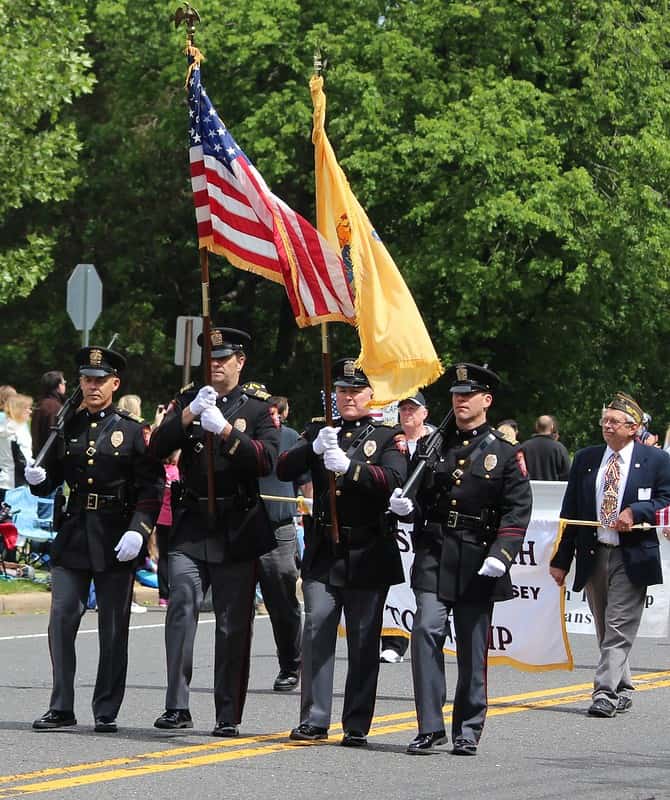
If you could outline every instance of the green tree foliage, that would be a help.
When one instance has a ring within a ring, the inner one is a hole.
[[[71,196],[78,182],[77,156],[81,147],[74,123],[64,118],[64,108],[72,103],[74,98],[91,89],[93,80],[89,71],[92,61],[82,44],[88,29],[82,14],[86,3],[55,0],[29,0],[25,2],[1,1],[0,57],[3,67],[0,76],[0,267],[0,303],[29,295],[39,281],[54,268],[52,253],[56,238],[50,211],[54,202],[64,200]]]
[[[327,58],[328,133],[353,187],[405,275],[443,360],[486,361],[503,375],[508,390],[497,401],[497,415],[519,417],[526,435],[536,414],[553,411],[562,420],[565,441],[572,447],[593,439],[600,402],[615,388],[631,390],[657,419],[670,419],[670,386],[664,359],[668,324],[662,302],[668,284],[670,155],[669,128],[670,18],[663,0],[634,5],[624,0],[471,0],[318,3],[310,0],[201,0],[197,43],[205,55],[203,81],[218,110],[273,190],[309,219],[313,217],[313,161],[308,80],[316,44]],[[170,27],[175,0],[90,0],[88,46],[98,83],[93,94],[76,100],[63,124],[75,125],[83,146],[78,159],[85,176],[70,201],[38,217],[58,233],[53,274],[25,300],[7,305],[2,337],[12,344],[0,357],[1,372],[32,380],[44,368],[65,364],[78,339],[61,310],[65,279],[76,262],[95,262],[104,282],[104,310],[93,336],[100,342],[119,329],[119,347],[131,358],[127,387],[154,400],[169,395],[179,380],[171,364],[175,316],[199,313],[200,279],[187,160],[184,31]],[[255,344],[246,375],[292,397],[298,419],[318,411],[319,332],[296,330],[281,288],[210,257],[214,318],[252,330]],[[332,325],[334,354],[357,352],[354,332],[346,325]],[[430,394],[436,416],[449,401],[439,384]],[[67,167],[76,150],[50,164],[49,176]],[[22,255],[26,275],[38,265],[28,252]],[[43,199],[61,199],[69,183]],[[34,215],[20,214],[24,228]],[[32,246],[50,249],[39,237]]]

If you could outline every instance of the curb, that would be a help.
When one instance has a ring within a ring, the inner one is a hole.
[[[51,602],[51,592],[24,592],[14,594],[0,595],[0,614],[20,614],[45,613],[50,610]],[[158,606],[158,591],[149,587],[145,587],[135,582],[133,591],[135,600],[139,604],[147,606]]]

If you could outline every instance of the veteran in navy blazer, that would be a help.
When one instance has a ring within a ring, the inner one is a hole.
[[[600,658],[594,681],[593,701],[588,711],[590,716],[609,717],[630,710],[632,683],[628,659],[640,622],[646,594],[646,587],[663,581],[658,538],[655,528],[644,529],[632,527],[641,523],[655,524],[656,511],[670,504],[670,459],[665,451],[636,442],[635,437],[642,420],[642,409],[630,396],[618,392],[602,413],[601,423],[605,444],[585,448],[576,454],[571,470],[561,512],[561,518],[602,522],[600,527],[572,525],[566,527],[550,567],[551,574],[558,585],[563,585],[573,559],[576,558],[574,591],[585,590],[594,619],[600,651]]]

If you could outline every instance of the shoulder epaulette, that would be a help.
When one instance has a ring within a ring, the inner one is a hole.
[[[321,416],[322,417],[313,417],[310,421],[313,423],[326,422],[325,417]]]
[[[143,418],[136,415],[126,410],[116,408],[116,412],[122,417],[133,421],[139,424],[145,424],[145,420]]]

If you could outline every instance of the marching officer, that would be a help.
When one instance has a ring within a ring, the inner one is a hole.
[[[95,584],[100,645],[98,669],[92,704],[96,732],[117,732],[117,716],[124,694],[127,669],[128,631],[136,561],[153,528],[160,506],[164,485],[162,464],[147,452],[148,428],[141,420],[112,406],[112,396],[119,386],[126,359],[114,351],[98,347],[84,347],[76,356],[83,396],[82,406],[64,426],[61,450],[49,460],[48,473],[41,467],[27,467],[24,473],[34,495],[47,496],[65,482],[70,489],[66,510],[58,509],[63,495],[57,493],[54,526],[57,531],[51,550],[52,600],[48,633],[54,682],[48,711],[32,724],[38,730],[57,729],[77,724],[74,714],[75,640],[86,607],[91,578]]]
[[[498,376],[484,367],[460,362],[447,371],[456,426],[447,434],[434,468],[426,471],[417,493],[414,534],[415,554],[412,583],[417,605],[411,639],[412,671],[419,732],[406,749],[409,754],[427,754],[446,742],[443,709],[446,699],[446,683],[442,651],[449,628],[449,612],[453,612],[458,670],[452,717],[453,754],[476,755],[487,711],[486,678],[489,631],[494,601],[513,598],[509,569],[520,550],[531,513],[532,498],[523,456],[487,423],[487,413],[500,383]],[[390,509],[402,517],[413,512],[415,504],[398,490],[391,499]]]
[[[353,747],[365,746],[373,714],[379,668],[379,643],[383,610],[389,586],[404,581],[398,545],[384,522],[385,512],[391,492],[405,481],[407,467],[406,447],[401,430],[374,423],[368,413],[372,392],[367,378],[352,359],[342,359],[333,366],[337,408],[341,417],[332,428],[322,422],[310,424],[295,445],[280,456],[277,471],[278,479],[291,482],[309,470],[314,484],[313,519],[306,519],[305,544],[302,571],[305,612],[302,649],[301,723],[289,734],[292,740],[314,741],[327,738],[331,716],[335,652],[338,622],[344,608],[348,651],[348,666],[342,720],[344,735],[341,745]],[[329,473],[336,474],[336,503],[340,541],[334,542],[329,500]]]
[[[250,336],[245,332],[230,328],[214,328],[211,332],[211,385],[181,391],[162,424],[152,434],[151,449],[160,459],[181,448],[180,484],[172,483],[173,525],[169,546],[168,565],[170,595],[165,628],[168,681],[165,710],[153,724],[160,729],[193,728],[189,705],[189,689],[193,665],[193,648],[201,602],[210,585],[216,619],[214,681],[216,723],[211,735],[223,737],[238,737],[248,682],[256,577],[255,559],[277,546],[259,491],[258,478],[270,474],[276,463],[279,438],[267,401],[244,393],[239,384]],[[209,513],[205,434],[210,431],[214,440],[215,518]]]

